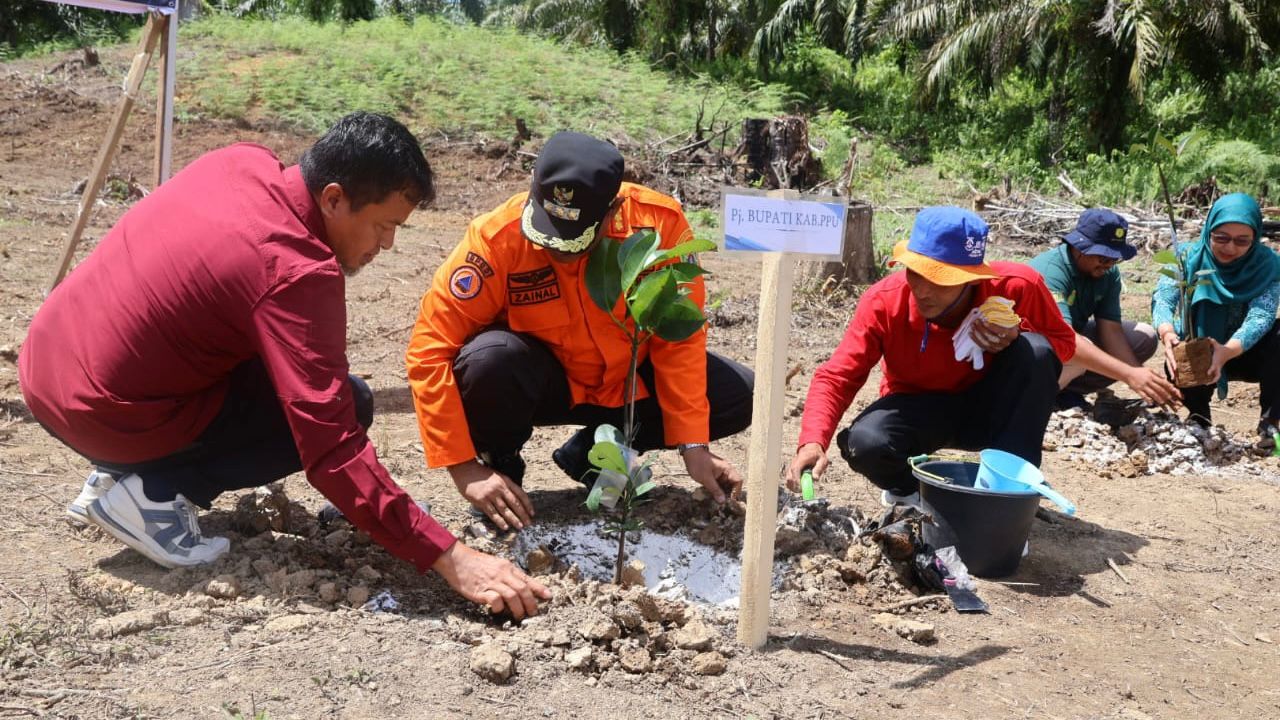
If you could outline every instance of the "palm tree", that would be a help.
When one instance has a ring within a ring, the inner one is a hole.
[[[1173,63],[1189,68],[1207,80],[1218,78],[1233,64],[1255,62],[1271,52],[1257,21],[1259,12],[1276,14],[1267,0],[882,0],[869,7],[868,19],[876,24],[876,39],[923,48],[920,86],[926,100],[941,101],[960,80],[975,80],[988,91],[1017,69],[1051,85],[1051,105],[1066,107],[1070,99],[1088,109],[1096,148],[1107,150],[1120,147],[1133,104],[1140,104],[1156,71]]]
[[[489,25],[508,24],[524,30],[535,30],[557,38],[577,43],[604,46],[621,52],[634,46],[636,25],[644,4],[639,0],[527,0],[522,3],[495,3],[496,7],[484,20]]]
[[[784,57],[787,47],[803,32],[811,32],[823,46],[840,53],[855,62],[862,53],[865,37],[864,17],[868,8],[868,0],[778,0],[754,3],[755,14],[763,21],[753,38],[751,57],[765,74],[770,64]]]

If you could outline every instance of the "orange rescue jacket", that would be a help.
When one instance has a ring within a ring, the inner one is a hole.
[[[521,214],[528,194],[520,193],[495,210],[472,220],[463,239],[436,273],[430,290],[424,295],[406,356],[408,374],[428,466],[445,467],[476,458],[452,365],[463,343],[489,325],[504,324],[512,330],[534,336],[547,346],[565,370],[573,404],[622,407],[631,346],[623,331],[591,300],[583,280],[588,256],[571,263],[556,263],[546,250],[528,241],[521,232]],[[665,442],[669,445],[709,441],[709,409],[706,393],[706,328],[675,344],[651,337],[641,348],[640,361],[651,357],[655,372],[655,391],[663,414]],[[691,239],[693,234],[677,200],[639,185],[623,183],[618,194],[623,200],[606,227],[604,241],[621,242],[639,228],[655,228],[665,249]],[[706,297],[702,277],[692,284],[689,298],[701,308]],[[626,316],[620,300],[613,313],[620,321]],[[642,380],[637,387],[637,398],[649,397]]]

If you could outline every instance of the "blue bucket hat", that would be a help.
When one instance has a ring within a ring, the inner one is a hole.
[[[988,232],[988,225],[975,213],[958,207],[940,206],[924,208],[917,214],[909,240],[899,242],[893,250],[892,264],[901,264],[937,285],[954,286],[974,281],[999,277],[998,273],[984,261]]]
[[[1137,249],[1126,241],[1128,233],[1128,223],[1123,217],[1113,211],[1103,208],[1092,208],[1084,211],[1079,217],[1076,228],[1065,236],[1064,240],[1082,254],[1098,256],[1116,260],[1129,260],[1136,255]]]

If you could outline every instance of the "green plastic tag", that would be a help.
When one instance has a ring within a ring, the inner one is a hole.
[[[801,475],[801,489],[802,499],[806,501],[810,501],[815,499],[812,471],[805,469]]]

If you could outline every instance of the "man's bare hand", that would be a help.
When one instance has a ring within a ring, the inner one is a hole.
[[[1130,388],[1146,402],[1172,411],[1181,405],[1181,393],[1172,383],[1149,369],[1141,367],[1132,369],[1128,376],[1122,379]]]
[[[471,549],[460,542],[456,542],[433,564],[432,569],[442,576],[454,590],[468,600],[488,606],[494,614],[507,612],[517,620],[538,614],[538,600],[549,601],[552,595],[549,590],[506,560]]]
[[[685,451],[682,455],[686,468],[690,476],[708,491],[718,504],[726,501],[726,493],[735,499],[740,496],[743,480],[734,466],[705,447],[695,447]]]
[[[532,503],[521,487],[499,472],[474,460],[448,467],[450,474],[460,493],[474,507],[486,514],[489,519],[503,531],[513,528],[519,530],[532,524],[534,512]]]
[[[971,336],[977,346],[985,352],[997,353],[1008,347],[1020,335],[1020,329],[1016,326],[1008,328],[989,323],[981,317],[976,317],[971,328]]]
[[[793,492],[800,492],[800,476],[805,469],[812,469],[812,473],[815,480],[822,476],[829,464],[825,450],[817,443],[807,443],[797,449],[796,453],[787,469],[786,478],[786,487]]]

